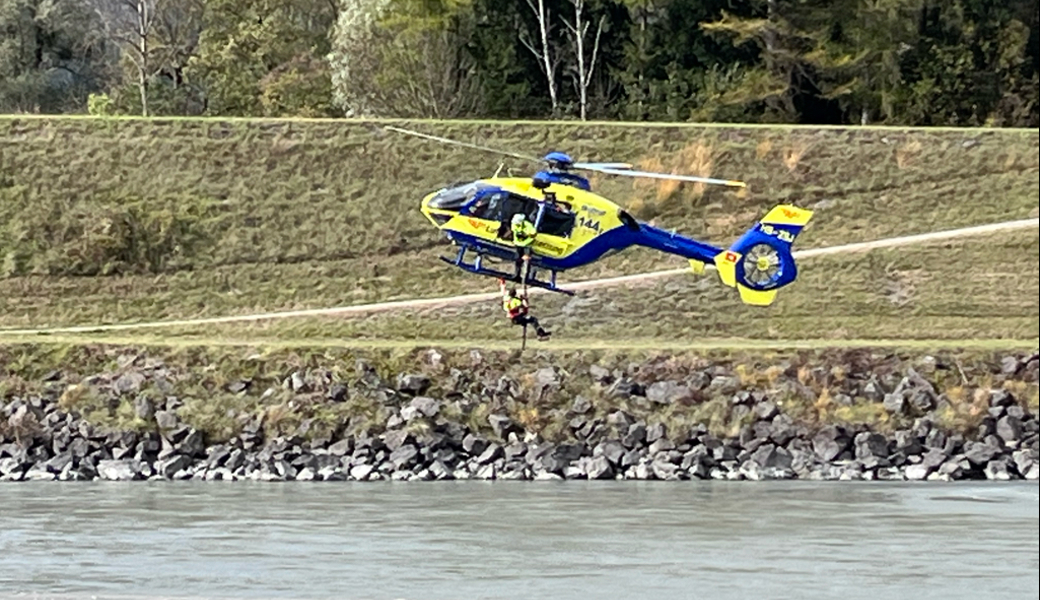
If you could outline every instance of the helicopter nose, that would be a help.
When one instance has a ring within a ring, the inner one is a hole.
[[[438,195],[437,191],[423,196],[420,202],[421,208],[425,211],[432,209],[442,210],[446,207],[441,206],[442,203],[438,202],[437,203]]]
[[[433,201],[438,193],[432,193],[423,197],[420,203],[420,212],[435,226],[439,228],[451,219],[457,211],[449,211],[442,208]]]

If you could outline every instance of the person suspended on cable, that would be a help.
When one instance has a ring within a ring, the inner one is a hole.
[[[540,324],[537,318],[529,314],[529,305],[526,299],[519,296],[515,288],[511,288],[507,291],[504,280],[500,280],[500,286],[503,296],[503,308],[512,323],[520,326],[531,325],[535,327],[537,335],[540,340],[544,340],[551,336],[551,332],[546,331]]]

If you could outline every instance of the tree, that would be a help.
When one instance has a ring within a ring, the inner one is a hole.
[[[897,118],[898,92],[903,87],[902,58],[918,42],[916,19],[925,0],[838,0],[828,12],[803,14],[801,27],[811,39],[813,48],[802,57],[806,64],[813,66],[817,75],[814,82],[825,98],[837,100],[850,119],[865,125],[872,120],[890,121]]]
[[[82,110],[88,94],[101,89],[109,55],[104,38],[101,34],[101,24],[89,7],[80,2],[58,2],[54,0],[0,0],[0,112],[40,112],[53,113]]]
[[[365,85],[374,79],[379,66],[376,44],[380,43],[378,27],[379,20],[385,13],[392,0],[340,0],[338,16],[331,35],[330,51],[328,58],[331,68],[331,78],[334,103],[349,116],[358,116],[382,109],[376,92]]]
[[[102,112],[123,113],[138,113],[144,115],[197,112],[191,108],[195,90],[185,87],[184,68],[196,49],[202,24],[202,0],[91,0],[95,12],[103,23],[106,36],[121,52],[119,62],[122,68],[110,78],[108,93],[96,99],[95,104]]]
[[[733,97],[747,77],[747,73],[760,63],[760,51],[752,44],[732,44],[730,35],[720,35],[701,29],[701,23],[721,20],[724,12],[734,18],[749,18],[754,15],[748,3],[731,0],[625,0],[627,20],[618,24],[627,27],[624,56],[612,73],[623,85],[625,101],[619,103],[619,114],[638,120],[757,120],[761,102],[742,102]]]
[[[107,15],[103,16],[107,35],[121,47],[124,56],[130,60],[136,70],[136,79],[142,116],[148,116],[148,87],[151,80],[158,72],[152,59],[152,54],[156,51],[154,37],[156,16],[162,9],[165,0],[114,0]]]
[[[288,115],[312,118],[329,116],[336,112],[332,104],[332,88],[327,66],[320,57],[307,54],[300,54],[288,62],[277,67],[260,80],[259,85],[261,90],[260,102],[264,116]]]
[[[289,106],[280,101],[263,102],[265,87],[284,88],[281,76],[294,80],[302,76],[309,81],[325,82],[311,88],[331,94],[329,65],[321,58],[329,53],[329,32],[336,19],[337,7],[331,0],[203,0],[202,28],[196,53],[188,61],[184,69],[185,78],[205,90],[206,113],[217,115],[262,115],[279,116],[304,113],[313,114],[325,112],[320,107],[331,107],[331,98],[294,95],[295,102],[303,102],[304,106]],[[272,90],[267,96],[272,99],[281,93]]]
[[[574,8],[574,19],[573,24],[565,21],[565,25],[569,31],[574,50],[576,65],[575,86],[579,95],[580,119],[584,121],[587,117],[588,93],[588,88],[595,70],[601,36],[606,18],[606,15],[600,15],[594,39],[591,58],[586,61],[585,50],[585,40],[590,24],[585,13],[585,0],[569,0]]]
[[[550,96],[553,117],[557,116],[559,105],[556,83],[557,73],[560,60],[550,41],[553,28],[551,24],[551,12],[547,9],[546,0],[525,0],[535,15],[538,33],[538,42],[533,41],[529,32],[524,28],[520,29],[520,39],[524,46],[537,58],[547,83]]]
[[[197,50],[203,23],[204,0],[163,0],[162,10],[156,13],[155,36],[162,48],[161,54],[155,58],[161,63],[158,67],[159,72],[166,75],[175,90],[184,84],[184,69]]]
[[[902,67],[905,84],[901,87],[899,95],[905,122],[930,125],[935,124],[973,126],[989,124],[1034,126],[1037,122],[1037,8],[1036,0],[954,0],[943,2],[927,0],[919,14],[919,42],[904,56]]]
[[[1034,0],[0,0],[0,112],[58,112],[88,110],[97,113],[332,116],[341,114],[419,117],[471,117],[520,118],[621,116],[628,119],[941,125],[1035,126],[1040,123],[1040,13]]]
[[[752,42],[759,48],[761,64],[745,72],[741,84],[719,99],[722,104],[749,104],[763,101],[770,111],[784,120],[794,120],[797,114],[794,98],[797,92],[796,79],[800,65],[800,55],[808,46],[809,41],[792,23],[790,18],[795,10],[792,1],[778,0],[752,0],[751,4],[754,8],[754,17],[742,18],[724,11],[721,19],[701,24],[703,30],[731,35],[736,45]]]
[[[197,89],[185,84],[184,71],[187,62],[197,49],[202,23],[203,0],[87,0],[103,24],[106,38],[120,53],[113,61],[116,67],[109,76],[107,92],[90,100],[90,110],[97,113],[180,114],[200,112]]]
[[[543,95],[541,88],[545,81],[539,61],[523,44],[517,35],[518,25],[529,11],[525,3],[514,0],[474,0],[469,11],[473,24],[460,49],[470,62],[480,101],[477,114],[486,117],[514,119],[529,117],[542,117],[552,110],[547,90]]]
[[[332,50],[329,56],[336,105],[348,114],[361,115],[449,118],[470,115],[480,106],[479,86],[473,60],[464,50],[464,40],[469,39],[474,28],[470,3],[464,0],[342,0],[340,14],[332,35]]]
[[[648,116],[651,84],[649,71],[653,59],[661,45],[654,45],[652,38],[654,30],[653,26],[662,11],[658,1],[652,0],[623,0],[629,14],[630,24],[629,41],[626,45],[625,68],[619,72],[628,97],[628,105],[621,113],[642,120]]]

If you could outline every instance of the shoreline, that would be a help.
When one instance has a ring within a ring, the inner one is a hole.
[[[80,364],[89,375],[80,376],[67,367],[27,377],[0,365],[0,481],[171,480],[333,481],[524,480],[616,479],[621,480],[967,480],[1036,480],[1040,472],[1036,402],[1038,353],[993,353],[969,365],[951,354],[897,356],[888,351],[850,350],[726,359],[684,354],[646,358],[616,357],[613,365],[584,356],[515,365],[492,353],[421,350],[391,366],[354,355],[351,364],[330,356],[290,370],[270,357],[249,378],[232,378],[227,366],[204,356],[182,364],[154,352],[122,349],[103,356],[116,362],[105,370],[72,356],[66,364]],[[213,372],[229,375],[217,382]]]

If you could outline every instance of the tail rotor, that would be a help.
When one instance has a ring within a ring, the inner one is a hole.
[[[812,217],[813,211],[789,205],[778,205],[773,209],[729,248],[715,256],[715,264],[722,282],[726,285],[737,289],[743,302],[750,305],[767,306],[774,302],[779,289],[793,282],[797,276],[797,268],[791,250],[794,241]]]

